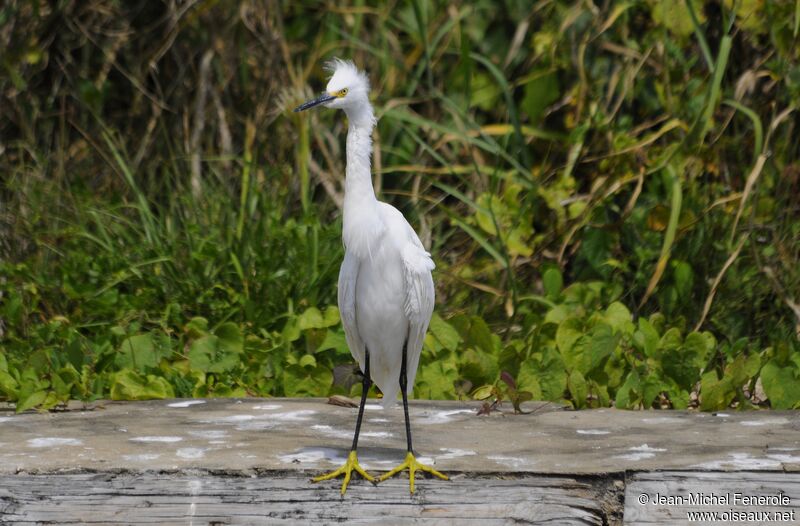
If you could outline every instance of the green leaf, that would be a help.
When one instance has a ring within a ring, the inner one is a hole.
[[[493,384],[488,384],[480,387],[476,389],[472,392],[472,398],[475,400],[484,400],[489,398],[493,394],[495,387]]]
[[[583,333],[581,321],[575,318],[564,320],[558,327],[555,338],[556,344],[560,352],[565,356],[569,354],[575,342],[581,337]]]
[[[112,400],[139,400],[173,398],[175,396],[173,388],[165,378],[152,375],[143,375],[130,369],[126,369],[113,374],[111,378],[111,388],[110,392]]]
[[[470,327],[468,335],[468,343],[478,346],[484,351],[488,353],[494,353],[495,347],[491,332],[485,321],[480,316],[472,316],[470,320]]]
[[[590,356],[590,371],[600,366],[604,359],[611,355],[616,348],[620,338],[618,334],[613,334],[610,327],[604,324],[600,324],[593,330],[589,346],[588,352]]]
[[[537,361],[533,359],[528,359],[521,364],[516,378],[518,390],[531,392],[534,398],[539,399],[543,398],[542,394],[542,390],[539,379],[540,372],[537,366]],[[563,391],[563,387],[559,395],[559,399]]]
[[[560,90],[557,77],[555,73],[547,70],[536,71],[531,74],[532,78],[525,86],[524,91],[524,95],[521,108],[528,116],[531,123],[538,121],[547,107],[558,99],[560,94]]]
[[[551,299],[556,299],[559,295],[563,287],[563,278],[559,269],[554,267],[550,267],[542,274],[542,283],[546,296]]]
[[[4,370],[0,370],[0,392],[4,393],[11,401],[16,400],[19,394],[19,385],[16,379]]]
[[[690,361],[695,368],[700,369],[705,368],[709,358],[710,353],[714,350],[713,336],[711,341],[705,335],[698,332],[691,332],[686,338],[683,344],[685,359]]]
[[[331,327],[339,324],[341,320],[340,319],[340,313],[338,307],[332,305],[325,308],[323,315],[323,322],[326,327]]]
[[[650,408],[656,398],[662,391],[666,391],[667,389],[661,378],[660,378],[654,374],[647,375],[642,383],[642,402],[645,408]]]
[[[569,371],[577,370],[586,375],[592,368],[592,359],[589,348],[591,340],[589,335],[584,334],[581,329],[581,321],[577,319],[573,318],[565,321],[558,328],[556,334],[556,344],[566,366]]]
[[[792,409],[796,407],[800,404],[800,377],[796,368],[792,366],[781,366],[774,359],[763,366],[760,375],[763,387],[773,409]]]
[[[301,357],[298,363],[301,367],[309,367],[313,368],[317,366],[317,362],[314,356],[309,354],[306,354]]]
[[[693,274],[692,267],[687,263],[683,261],[674,261],[675,266],[673,272],[676,290],[681,298],[690,298],[693,285]]]
[[[218,344],[221,350],[234,353],[241,353],[244,349],[244,338],[238,325],[231,322],[225,322],[218,327],[214,332],[218,339]]]
[[[121,343],[117,351],[114,362],[115,366],[120,369],[125,368],[139,369],[140,370],[146,367],[157,367],[160,357],[160,353],[157,353],[153,335],[152,333],[146,333],[128,337]]]
[[[625,381],[616,394],[615,406],[620,409],[632,409],[636,407],[640,399],[639,395],[640,387],[640,377],[636,370],[632,370],[628,375]]]
[[[205,372],[218,373],[230,371],[240,363],[240,352],[237,352],[237,347],[229,337],[227,345],[221,343],[220,338],[216,335],[209,335],[196,340],[191,344],[188,356],[191,369]]]
[[[556,305],[556,306],[548,310],[543,323],[551,323],[559,325],[566,320],[570,316],[570,312],[567,306],[563,305]]]
[[[538,380],[541,387],[541,394],[544,399],[553,400],[563,399],[567,386],[567,373],[565,365],[560,355],[555,349],[547,348],[543,353],[540,364],[540,371],[538,375]],[[531,390],[529,386],[525,386],[525,390]],[[523,388],[521,384],[519,388]]]
[[[198,339],[192,342],[188,355],[189,361],[191,368],[199,371],[208,372],[210,366],[217,347],[217,337],[213,335],[209,335]]]
[[[638,323],[638,329],[634,334],[634,344],[647,356],[651,358],[655,358],[659,343],[659,336],[656,330],[650,322],[644,318],[639,318]]]
[[[337,354],[346,355],[350,354],[349,349],[344,332],[340,331],[327,330],[325,338],[315,352],[318,353],[328,350],[334,350]]]
[[[461,337],[458,332],[453,326],[446,322],[434,311],[429,327],[429,330],[442,346],[449,351],[455,351],[461,341]]]
[[[325,309],[324,314],[315,307],[309,307],[298,317],[297,322],[298,328],[302,331],[310,329],[321,329],[337,325],[340,321],[339,310],[334,306],[330,306]]]
[[[190,338],[195,339],[204,336],[208,334],[208,320],[202,317],[194,317],[185,325],[185,330]]]
[[[42,405],[46,400],[48,392],[47,390],[42,389],[24,395],[20,397],[16,404],[16,412],[20,413],[29,409]]]
[[[474,385],[478,385],[490,382],[496,379],[498,374],[498,366],[496,356],[480,350],[470,348],[459,356],[459,360],[460,364],[459,369],[461,378],[468,380]]]
[[[454,383],[459,380],[458,371],[454,353],[450,352],[447,357],[442,357],[431,363],[420,367],[417,376],[414,389],[415,397],[419,398],[436,399],[450,399],[455,398],[455,390]]]
[[[706,411],[727,408],[735,396],[736,392],[730,378],[726,377],[719,379],[716,371],[712,370],[702,376],[701,380],[700,403],[700,409]]]
[[[700,368],[695,366],[690,356],[683,352],[673,349],[664,351],[661,355],[661,364],[665,375],[676,382],[681,387],[688,389],[695,383],[700,372]]]
[[[619,302],[612,302],[606,309],[603,316],[606,322],[613,328],[615,332],[621,332],[625,334],[632,334],[635,329],[630,312],[625,305]]]
[[[664,26],[672,33],[677,36],[685,38],[689,36],[694,30],[694,26],[689,12],[682,1],[674,0],[648,0],[651,7],[651,14],[653,19],[656,24]],[[698,14],[698,18],[701,23],[704,21],[702,6],[698,0],[690,0],[694,8],[694,12]]]
[[[588,389],[586,381],[583,375],[579,371],[575,370],[570,373],[568,380],[568,386],[575,408],[582,408],[586,406],[586,400],[588,393]]]
[[[659,348],[662,350],[672,350],[677,349],[681,346],[683,342],[681,336],[680,330],[674,327],[667,330],[661,338],[659,342]]]
[[[321,365],[314,367],[305,367],[299,364],[294,364],[286,367],[283,372],[282,377],[283,386],[285,395],[290,397],[305,396],[323,396],[327,395],[332,386],[333,378],[333,373],[329,368]]]
[[[298,327],[301,331],[313,328],[322,328],[326,327],[325,321],[321,312],[315,307],[308,307],[298,318]]]

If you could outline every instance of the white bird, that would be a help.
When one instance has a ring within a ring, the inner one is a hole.
[[[341,491],[345,493],[353,469],[369,481],[376,481],[358,465],[356,449],[367,393],[373,379],[382,392],[384,408],[395,404],[399,389],[403,399],[408,451],[404,462],[378,479],[382,481],[405,469],[409,469],[410,491],[414,493],[414,473],[421,469],[446,480],[446,476],[416,460],[413,452],[408,411],[408,392],[413,386],[424,338],[434,307],[434,286],[431,273],[434,263],[412,227],[395,207],[377,200],[373,189],[370,166],[372,147],[371,135],[376,122],[369,98],[369,79],[352,62],[335,59],[326,65],[332,75],[322,96],[298,106],[296,112],[320,105],[344,110],[349,121],[346,146],[346,169],[343,223],[344,260],[340,270],[338,286],[338,304],[349,348],[364,374],[361,402],[351,451],[345,464],[331,473],[315,478],[315,482],[345,475]]]

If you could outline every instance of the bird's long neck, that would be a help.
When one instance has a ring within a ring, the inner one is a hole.
[[[346,146],[346,170],[345,193],[345,207],[347,207],[347,201],[362,203],[363,201],[376,200],[372,184],[371,175],[372,132],[375,122],[371,106],[367,103],[364,107],[347,111],[349,124]]]
[[[367,257],[372,254],[384,228],[378,209],[378,202],[374,192],[371,176],[372,131],[375,125],[375,120],[371,105],[367,104],[347,111],[349,124],[346,146],[346,169],[344,211],[343,238],[346,248],[354,252],[360,257]]]

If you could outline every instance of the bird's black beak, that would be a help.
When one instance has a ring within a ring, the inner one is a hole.
[[[336,97],[325,92],[315,99],[310,100],[302,104],[293,110],[295,112],[299,112],[316,106],[330,101],[336,98]]]

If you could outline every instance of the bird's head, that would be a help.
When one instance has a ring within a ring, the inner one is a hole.
[[[344,109],[348,114],[357,112],[363,108],[369,106],[369,80],[365,73],[357,69],[353,62],[335,58],[326,64],[326,69],[332,74],[325,91],[318,97],[308,101],[297,107],[294,111],[299,112],[320,105],[332,108]]]

